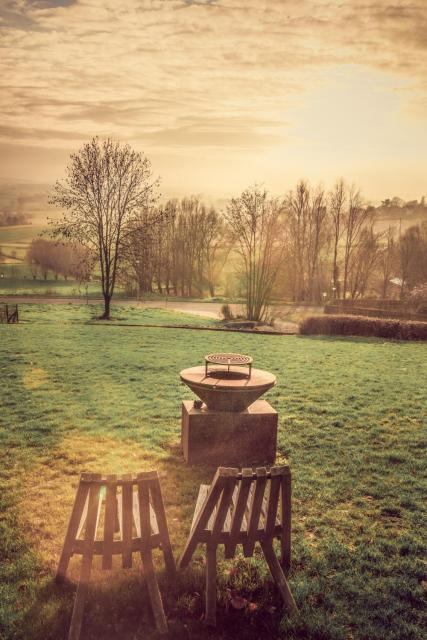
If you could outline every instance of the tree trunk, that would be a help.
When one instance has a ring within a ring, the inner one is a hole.
[[[100,319],[104,319],[109,320],[110,318],[110,308],[111,296],[107,294],[104,294],[104,312]]]

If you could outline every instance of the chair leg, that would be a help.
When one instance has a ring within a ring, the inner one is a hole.
[[[169,580],[174,581],[176,578],[176,566],[175,561],[170,543],[162,541],[162,549],[164,557],[165,565]]]
[[[298,610],[282,568],[273,548],[272,541],[268,542],[261,542],[261,545],[263,553],[270,570],[271,574],[279,589],[285,606],[289,613],[297,613]]]
[[[62,551],[58,566],[57,571],[55,575],[55,582],[58,584],[64,581],[68,567],[71,556],[68,552],[64,547]]]
[[[166,618],[156,576],[151,552],[141,552],[141,557],[149,594],[150,601],[157,629],[162,633],[166,633],[168,630]]]
[[[286,576],[289,572],[291,563],[291,533],[289,525],[287,528],[284,528],[284,531],[281,537],[281,559],[280,563]]]
[[[91,570],[92,559],[91,557],[87,558],[83,557],[81,567],[79,582],[77,588],[72,615],[69,632],[68,640],[79,640],[81,629],[84,611],[85,602]]]
[[[210,626],[216,626],[216,611],[217,591],[216,580],[217,576],[216,553],[217,548],[216,545],[212,545],[207,544],[207,558],[206,581],[206,610],[205,623]]]

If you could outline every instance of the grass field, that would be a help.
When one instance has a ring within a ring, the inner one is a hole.
[[[46,229],[48,228],[47,225],[37,224],[33,224],[29,225],[21,225],[4,227],[0,227],[0,246],[7,244],[13,244],[18,243],[27,245],[35,238]]]
[[[116,323],[123,325],[129,324],[148,325],[152,324],[159,325],[175,324],[180,325],[205,326],[221,326],[221,320],[180,312],[175,312],[164,309],[141,308],[136,306],[115,304],[112,308],[111,321],[100,322],[96,319],[103,313],[103,304],[76,304],[70,303],[65,305],[45,304],[18,304],[21,323],[39,324],[43,323],[56,324],[79,324],[93,322],[110,325]]]
[[[136,327],[106,327],[87,324],[87,307],[57,309],[47,322],[43,309],[21,310],[26,323],[0,326],[0,367],[1,377],[0,454],[1,546],[0,567],[0,637],[4,640],[58,640],[66,636],[75,591],[74,582],[59,588],[52,583],[80,470],[120,473],[155,468],[159,469],[175,556],[179,555],[188,532],[199,483],[211,481],[214,469],[184,466],[179,449],[181,400],[192,395],[179,381],[179,369],[198,363],[210,351],[235,351],[253,354],[257,366],[271,370],[278,376],[278,384],[267,396],[279,413],[278,461],[289,460],[293,471],[293,564],[289,581],[301,613],[291,620],[281,614],[279,601],[261,558],[221,563],[219,573],[219,622],[217,632],[206,631],[202,625],[204,564],[202,549],[175,586],[167,583],[159,565],[162,592],[173,638],[195,640],[204,638],[350,640],[420,640],[424,637],[423,608],[426,582],[424,552],[425,441],[427,345],[376,340],[265,336]],[[156,638],[144,583],[136,570],[95,573],[84,620],[82,640]],[[236,610],[228,605],[227,588],[235,589],[254,604],[248,609]],[[178,314],[151,310],[144,318],[173,321]],[[73,563],[71,577],[75,580],[78,565]],[[123,319],[129,312],[125,308],[117,312]]]

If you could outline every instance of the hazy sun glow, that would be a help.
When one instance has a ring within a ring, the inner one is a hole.
[[[203,193],[208,199],[222,200],[255,181],[262,182],[275,193],[283,193],[300,177],[329,184],[341,175],[358,184],[372,201],[387,197],[418,198],[427,191],[422,159],[427,145],[427,29],[427,6],[415,0],[335,0],[120,0],[6,0],[0,7],[1,54],[0,59],[0,177],[5,182],[49,183],[62,175],[69,154],[93,135],[114,136],[148,153],[155,173],[161,176],[163,194]]]

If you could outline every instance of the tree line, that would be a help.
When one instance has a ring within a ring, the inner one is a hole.
[[[276,198],[256,184],[229,201],[224,211],[205,205],[200,198],[194,196],[159,204],[156,194],[158,182],[153,177],[149,160],[142,154],[112,140],[100,141],[95,138],[71,157],[66,179],[56,183],[50,201],[64,211],[62,220],[53,222],[52,236],[87,251],[97,265],[105,302],[104,317],[109,317],[111,300],[117,281],[136,288],[140,293],[156,291],[184,296],[214,296],[225,272],[234,274],[234,295],[245,297],[247,318],[264,319],[271,298],[317,303],[326,298],[338,299],[357,298],[373,293],[383,296],[396,295],[403,297],[412,287],[427,280],[427,224],[416,225],[401,234],[396,226],[381,232],[376,226],[378,211],[367,204],[358,189],[339,179],[330,191],[302,180],[282,198]]]

